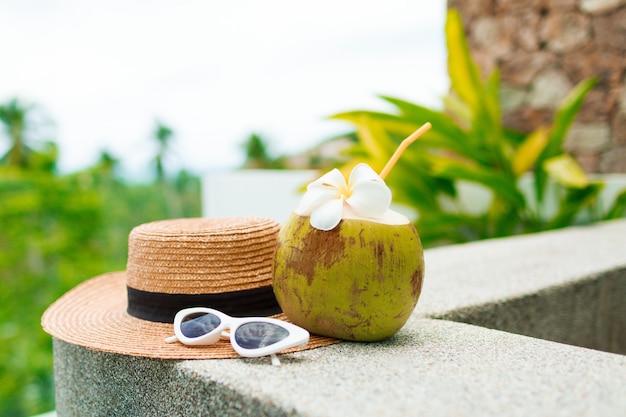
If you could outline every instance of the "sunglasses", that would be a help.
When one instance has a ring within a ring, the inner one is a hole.
[[[273,365],[281,365],[275,353],[292,347],[307,345],[309,338],[309,332],[301,327],[281,320],[265,317],[252,317],[238,318],[229,316],[217,310],[201,307],[194,307],[181,310],[174,317],[174,329],[175,335],[166,339],[167,344],[178,341],[186,345],[207,345],[214,344],[222,338],[229,338],[234,349],[241,357],[252,357],[271,356]]]

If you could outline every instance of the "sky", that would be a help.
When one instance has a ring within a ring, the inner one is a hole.
[[[145,174],[156,151],[151,139],[157,119],[175,131],[170,168],[184,167],[199,174],[236,168],[244,162],[243,142],[254,132],[262,136],[276,155],[301,152],[330,137],[350,131],[351,125],[327,118],[334,113],[359,109],[386,110],[390,108],[377,96],[388,95],[436,107],[449,86],[446,71],[444,37],[445,1],[385,0],[265,0],[105,0],[0,0],[0,104],[18,97],[22,102],[36,105],[48,122],[50,133],[60,149],[59,170],[70,173],[94,164],[104,149],[120,159],[124,173],[133,177]],[[0,152],[6,150],[9,141],[0,139]]]

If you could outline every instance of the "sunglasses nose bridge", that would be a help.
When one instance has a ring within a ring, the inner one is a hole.
[[[231,338],[234,338],[234,335],[238,328],[249,320],[248,318],[240,318],[227,316],[223,320],[224,327],[223,328],[223,332],[227,332]]]
[[[222,340],[223,339],[230,339],[232,344],[234,341],[234,333],[239,325],[234,317],[227,316],[222,319],[222,323],[219,327]]]

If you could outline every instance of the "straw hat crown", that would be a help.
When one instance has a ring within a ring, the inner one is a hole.
[[[139,290],[172,294],[209,294],[244,290],[271,285],[272,258],[276,245],[276,240],[280,225],[273,220],[255,217],[233,217],[231,218],[202,218],[167,220],[144,224],[133,229],[130,234],[127,270],[129,287]]]

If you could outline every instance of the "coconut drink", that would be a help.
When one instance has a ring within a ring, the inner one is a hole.
[[[421,291],[424,273],[423,248],[417,232],[408,218],[390,208],[392,195],[384,180],[404,149],[431,126],[426,124],[403,142],[379,175],[367,164],[356,164],[347,181],[339,170],[334,169],[308,185],[299,207],[293,212],[279,232],[277,248],[274,259],[273,289],[282,310],[292,322],[316,334],[354,341],[376,341],[391,337],[405,324],[417,304]]]

